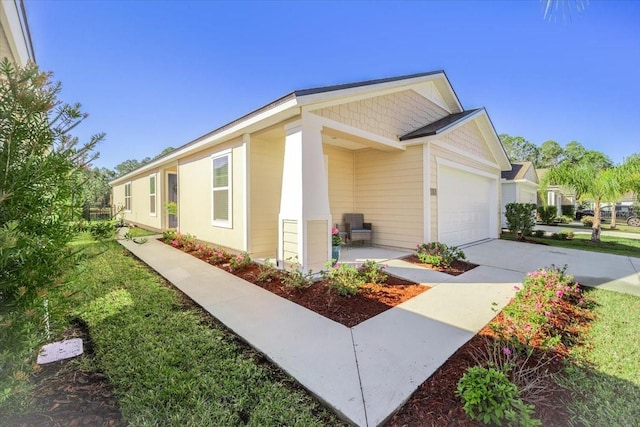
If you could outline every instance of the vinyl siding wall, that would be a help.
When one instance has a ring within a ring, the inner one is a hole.
[[[162,221],[161,190],[164,184],[164,179],[158,168],[132,177],[127,183],[131,181],[131,212],[122,212],[121,214],[127,222],[131,222],[144,228],[159,231],[162,227]],[[156,173],[156,216],[151,216],[150,211],[150,200],[149,175]],[[113,187],[113,204],[117,206],[125,206],[125,182]]]
[[[423,240],[424,219],[423,212],[423,168],[422,145],[417,145],[400,152],[386,152],[371,150],[355,151],[355,201],[354,212],[363,213],[365,221],[373,224],[373,240],[374,244],[405,248],[413,248]]]
[[[323,150],[327,160],[329,197],[329,201],[332,218],[332,224],[339,224],[342,230],[344,214],[354,212],[355,206],[354,189],[355,191],[355,172],[354,167],[355,155],[353,151],[348,150],[328,145],[324,145]]]
[[[240,251],[245,250],[244,243],[245,234],[244,227],[244,213],[243,209],[244,197],[245,151],[241,138],[199,152],[193,155],[180,159],[178,167],[179,203],[179,224],[181,232],[195,235],[198,239]],[[231,228],[212,225],[212,162],[211,156],[222,152],[231,148],[232,223]]]
[[[278,217],[280,209],[282,182],[282,176],[284,156],[284,140],[273,140],[269,141],[251,138],[250,147],[250,181],[251,195],[249,215],[250,219],[250,246],[249,250],[252,256],[267,256],[272,257],[277,254],[278,240]]]

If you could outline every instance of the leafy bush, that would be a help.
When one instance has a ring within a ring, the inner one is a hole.
[[[540,421],[532,417],[534,406],[526,404],[520,399],[518,387],[510,381],[504,373],[492,368],[485,368],[480,366],[470,367],[458,382],[456,393],[462,400],[464,412],[472,419],[485,424],[504,425],[537,426],[542,425]]]
[[[432,242],[428,243],[424,243],[417,246],[416,255],[422,263],[429,264],[436,266],[450,267],[453,262],[459,260],[465,260],[466,257],[462,250],[459,249],[455,246],[448,246],[445,244],[437,242]]]
[[[50,80],[50,74],[41,72],[35,64],[17,68],[5,58],[0,61],[0,169],[2,173],[0,184],[0,228],[4,237],[0,236],[0,262],[0,310],[29,309],[42,303],[40,294],[53,283],[71,259],[68,244],[75,234],[73,223],[81,214],[83,199],[76,196],[82,193],[83,170],[93,157],[91,152],[103,136],[98,135],[91,138],[89,143],[82,145],[69,133],[87,116],[80,111],[79,103],[73,106],[61,103],[58,99],[61,87]],[[4,246],[8,240],[12,242],[10,246]]]
[[[327,280],[329,287],[336,290],[339,294],[343,296],[356,294],[365,281],[356,267],[350,264],[344,263],[331,266],[331,263],[327,263],[327,269],[322,273],[324,278]]]
[[[207,262],[213,265],[221,265],[226,263],[230,261],[231,255],[225,250],[221,248],[217,247],[212,249],[211,255],[207,258]]]
[[[168,230],[162,232],[163,237],[163,241],[168,244],[169,244],[178,237],[178,232],[174,229],[168,229]]]
[[[550,349],[561,343],[567,343],[575,333],[572,326],[579,316],[586,315],[586,301],[578,284],[573,280],[573,276],[565,274],[566,267],[560,269],[553,267],[527,274],[522,286],[516,286],[517,293],[512,301],[502,311],[504,317],[503,322],[504,326],[500,326],[496,323],[490,323],[497,336],[505,341],[509,341],[515,348],[534,347],[538,346],[543,349]]]
[[[592,227],[594,222],[594,217],[592,216],[584,216],[581,218],[581,222],[584,226],[588,227]]]
[[[242,253],[234,256],[232,256],[229,261],[231,271],[237,271],[242,269],[248,266],[251,262],[251,258],[247,252]]]
[[[375,261],[371,260],[367,260],[360,266],[359,271],[360,275],[366,283],[379,284],[384,283],[387,279],[388,275],[384,271],[385,267],[382,266]]]
[[[280,271],[276,267],[269,259],[265,259],[264,264],[260,264],[258,267],[258,271],[257,280],[261,282],[269,283],[276,279],[280,278]]]
[[[574,205],[561,205],[561,212],[563,217],[568,217],[572,220],[575,216],[575,209]]]
[[[507,221],[507,226],[510,232],[514,233],[520,239],[529,234],[535,225],[535,218],[534,213],[537,208],[537,205],[529,203],[508,203],[506,206],[505,216]]]
[[[537,212],[541,222],[545,224],[553,224],[556,217],[557,211],[557,207],[553,206],[542,206],[544,207],[539,207]]]
[[[563,224],[568,224],[572,222],[573,221],[573,217],[563,215],[563,216],[556,218],[556,221]]]
[[[545,231],[540,229],[536,230],[533,233],[535,237],[541,238],[545,236]]]
[[[102,240],[106,239],[113,238],[115,234],[115,224],[111,221],[97,221],[89,224],[88,228],[90,233],[94,239],[98,240]]]
[[[296,257],[295,259],[288,259],[291,263],[290,268],[283,273],[281,277],[283,284],[287,287],[297,289],[302,289],[310,287],[313,283],[312,276],[312,272],[304,273]]]
[[[574,238],[574,234],[573,231],[569,230],[561,230],[558,234],[558,238],[561,240],[571,240]]]

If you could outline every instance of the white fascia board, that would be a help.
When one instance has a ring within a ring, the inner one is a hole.
[[[348,134],[354,136],[356,140],[355,142],[359,142],[362,140],[366,140],[363,144],[373,148],[380,149],[384,151],[402,151],[406,150],[406,147],[398,141],[370,132],[330,119],[312,113],[308,113],[302,117],[306,117],[313,118],[313,121],[324,127],[336,130],[341,133]]]
[[[0,7],[4,12],[0,14],[0,24],[4,29],[10,45],[10,49],[19,63],[24,66],[29,60],[33,61],[35,60],[31,51],[26,26],[26,19],[18,8],[19,7],[17,1],[0,1]]]
[[[283,103],[240,122],[228,128],[224,129],[212,135],[206,135],[178,149],[171,154],[151,162],[125,175],[110,182],[111,186],[153,168],[162,166],[184,156],[198,151],[209,146],[221,143],[234,137],[247,133],[251,133],[274,124],[266,120],[276,117],[278,122],[300,114],[299,108],[297,108],[297,100],[294,98]]]
[[[475,157],[470,153],[460,149],[456,147],[451,146],[439,141],[435,140],[431,142],[433,145],[463,157],[469,160],[489,166],[497,169],[501,169],[498,164],[482,158]]]
[[[444,78],[444,72],[431,75],[370,85],[365,85],[301,96],[297,97],[300,106],[306,111],[329,107],[340,104],[356,101],[374,96],[381,96],[405,90],[412,89],[411,87],[425,82]]]

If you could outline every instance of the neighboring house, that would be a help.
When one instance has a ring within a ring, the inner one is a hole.
[[[0,59],[5,57],[15,64],[24,66],[30,61],[35,62],[35,58],[24,5],[23,0],[0,0]]]
[[[572,205],[575,209],[578,205],[578,201],[575,193],[573,190],[563,187],[555,185],[549,185],[547,188],[546,201],[541,200],[539,204],[549,206],[555,206],[557,210],[556,216],[562,216],[562,205]],[[549,169],[536,169],[536,172],[540,181],[548,173]],[[541,199],[544,195],[540,195]]]
[[[538,176],[532,162],[526,162],[512,163],[512,169],[509,171],[503,171],[501,175],[502,179],[502,201],[503,205],[502,226],[506,228],[506,218],[504,215],[507,203],[531,203],[537,205],[538,195],[538,187],[539,181]]]
[[[364,214],[365,221],[373,224],[372,244],[411,249],[421,242],[438,241],[458,245],[498,236],[500,229],[501,171],[510,170],[511,165],[485,109],[464,110],[445,73],[436,71],[426,73],[295,91],[167,154],[112,182],[114,204],[123,207],[125,220],[156,230],[166,229],[171,223],[164,207],[173,196],[178,205],[177,226],[180,231],[222,246],[279,261],[296,258],[305,270],[321,270],[331,254],[331,226],[342,223],[344,213],[356,212]]]

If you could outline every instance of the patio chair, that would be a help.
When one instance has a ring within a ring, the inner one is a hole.
[[[372,223],[364,223],[364,215],[357,213],[346,213],[344,216],[344,221],[348,240],[352,242],[359,241],[369,241],[369,244],[372,245]]]

